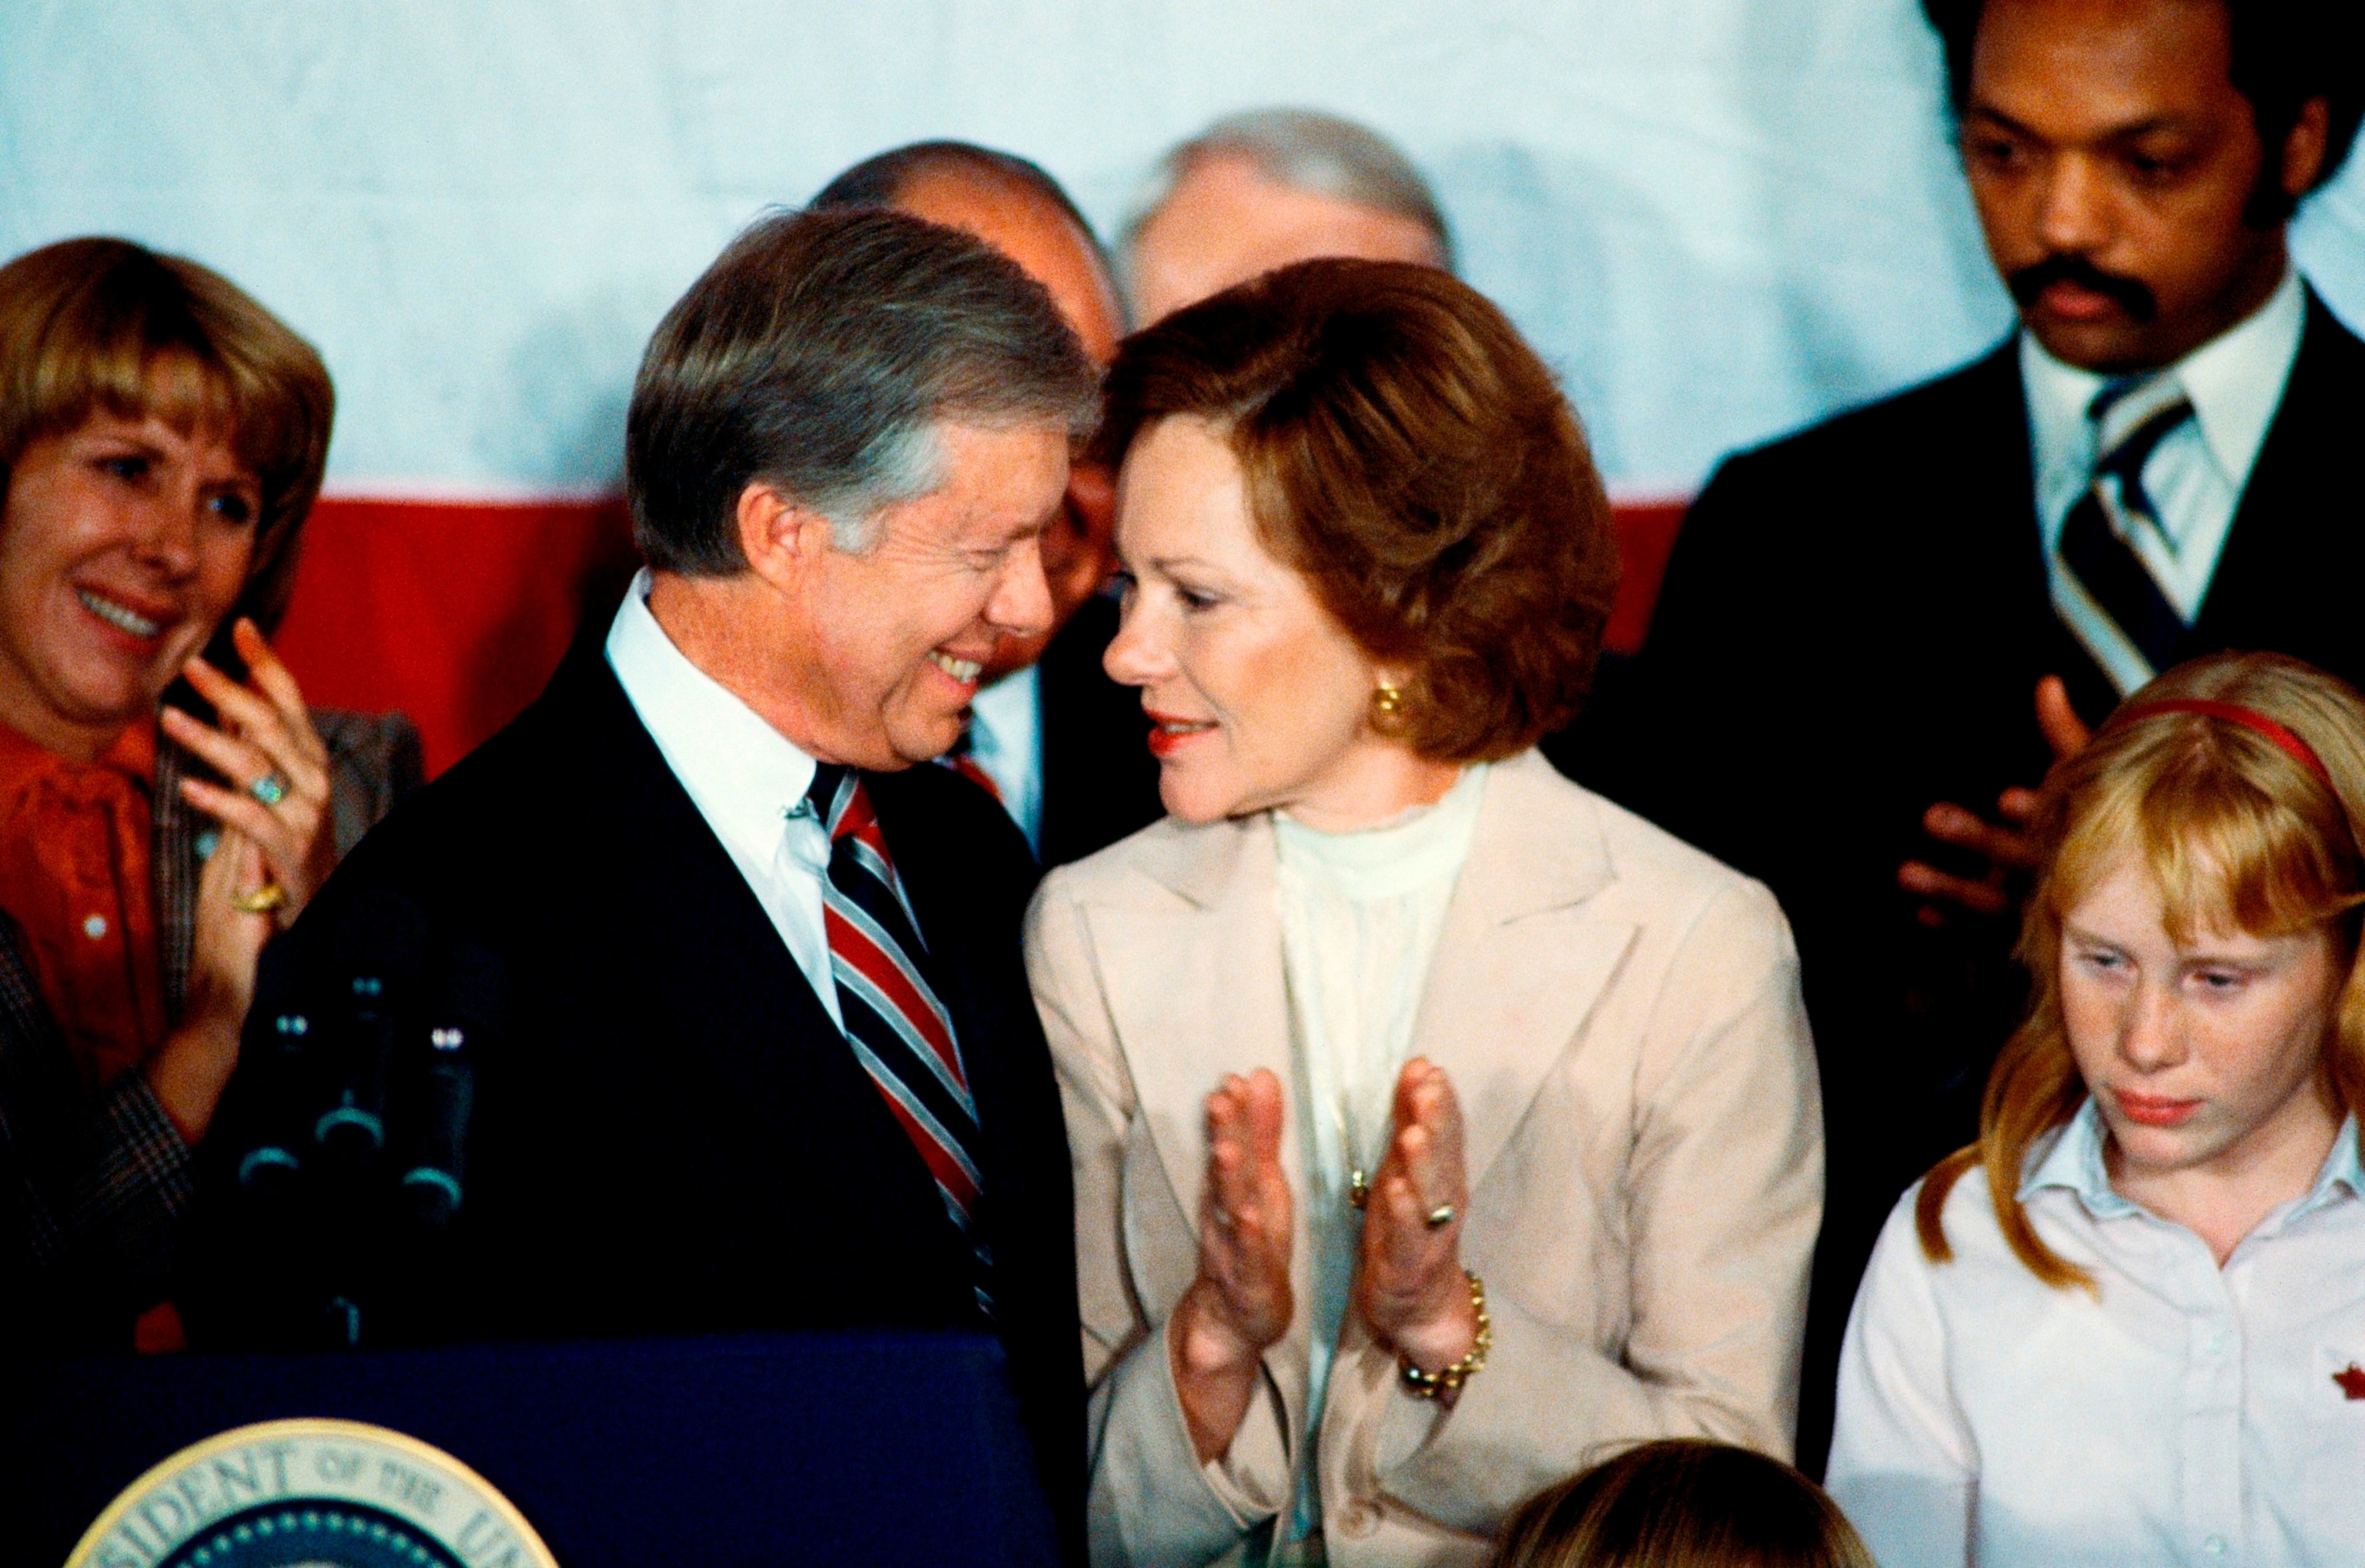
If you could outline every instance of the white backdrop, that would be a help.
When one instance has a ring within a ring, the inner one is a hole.
[[[599,489],[616,479],[622,407],[641,346],[659,314],[734,230],[770,204],[801,201],[842,165],[918,137],[962,136],[1036,156],[1110,230],[1157,152],[1222,111],[1286,102],[1342,111],[1397,139],[1439,185],[1472,280],[1501,301],[1561,371],[1594,433],[1607,474],[1627,494],[1688,490],[1720,454],[1959,362],[1999,336],[2008,319],[1943,134],[1936,47],[1913,0],[8,0],[0,8],[0,253],[79,232],[114,231],[201,258],[236,278],[322,347],[342,394],[331,482],[344,492],[489,497]],[[2365,168],[2355,167],[2303,218],[2302,261],[2351,321],[2365,319]]]

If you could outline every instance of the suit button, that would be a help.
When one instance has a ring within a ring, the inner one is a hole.
[[[1380,1510],[1371,1504],[1358,1501],[1351,1504],[1341,1510],[1339,1520],[1340,1534],[1350,1539],[1358,1540],[1367,1539],[1375,1533],[1381,1521]]]

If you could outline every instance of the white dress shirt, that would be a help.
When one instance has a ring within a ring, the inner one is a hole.
[[[2090,1099],[2071,1123],[2034,1148],[2018,1196],[2036,1231],[2058,1255],[2093,1273],[2100,1294],[2044,1284],[2012,1254],[1997,1223],[1983,1171],[1974,1168],[1950,1193],[1942,1215],[1955,1260],[1933,1265],[1920,1249],[1910,1191],[1890,1217],[1855,1300],[1843,1357],[1828,1485],[1885,1568],[1933,1565],[2365,1563],[2365,1182],[2355,1118],[2347,1120],[2308,1193],[2275,1209],[2219,1267],[2204,1240],[2113,1192],[2104,1169],[2102,1125]]]
[[[2128,539],[2165,597],[2189,624],[2198,614],[2299,352],[2306,317],[2306,294],[2298,274],[2291,270],[2262,308],[2147,382],[2172,377],[2192,407],[2195,416],[2160,442],[2142,469],[2143,487],[2158,512],[2158,528],[2137,523]],[[2068,513],[2093,483],[2097,431],[2090,412],[2107,378],[2057,360],[2025,331],[2020,340],[2020,361],[2028,408],[2037,508],[2054,603],[2124,694],[2151,677],[2147,664],[2063,573],[2057,553]]]
[[[993,780],[1004,809],[1025,834],[1031,848],[1040,855],[1043,798],[1042,735],[1039,666],[1031,665],[979,689],[970,702],[967,755]]]
[[[635,578],[611,624],[604,653],[625,694],[673,772],[755,894],[834,1022],[843,1026],[824,925],[823,887],[831,852],[825,826],[804,801],[815,773],[815,761],[681,654],[645,604],[651,578],[645,568]]]

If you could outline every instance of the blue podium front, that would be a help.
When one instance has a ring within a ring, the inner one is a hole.
[[[984,1336],[870,1332],[477,1346],[311,1355],[120,1357],[13,1364],[0,1377],[0,1562],[57,1567],[105,1513],[113,1524],[83,1557],[95,1568],[237,1568],[249,1562],[532,1568],[533,1533],[563,1568],[645,1568],[657,1564],[928,1564],[932,1568],[1013,1568],[1057,1562],[1056,1533],[994,1340]],[[391,1448],[280,1441],[232,1446],[174,1474],[163,1462],[230,1430],[275,1421],[300,1434],[338,1421],[385,1429],[457,1462],[514,1506],[517,1529],[449,1500],[430,1462],[411,1466]],[[122,1496],[153,1472],[144,1497]],[[450,1518],[439,1538],[433,1504]]]

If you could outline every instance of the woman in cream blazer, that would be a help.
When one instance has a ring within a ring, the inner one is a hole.
[[[1130,581],[1111,674],[1143,688],[1169,819],[1045,880],[1028,917],[1028,966],[1063,1089],[1075,1174],[1083,1358],[1092,1396],[1091,1540],[1097,1563],[1479,1563],[1517,1503],[1618,1446],[1668,1434],[1709,1434],[1786,1457],[1791,1446],[1805,1290],[1822,1193],[1815,1072],[1788,928],[1765,890],[1558,776],[1530,747],[1582,692],[1616,573],[1605,500],[1550,375],[1483,298],[1428,269],[1329,261],[1290,268],[1177,315],[1128,342],[1113,375],[1107,444],[1122,459],[1118,544]],[[1386,617],[1419,603],[1412,637]]]

